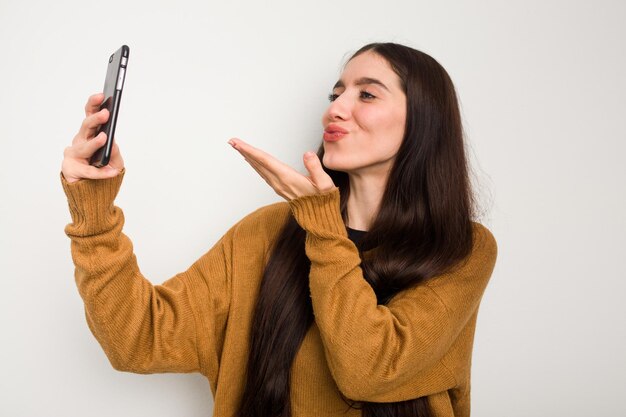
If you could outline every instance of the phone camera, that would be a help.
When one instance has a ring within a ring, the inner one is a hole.
[[[111,55],[109,61],[110,64],[113,60],[114,55]]]

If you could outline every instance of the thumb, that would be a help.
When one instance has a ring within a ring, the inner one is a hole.
[[[103,179],[104,178],[111,178],[116,176],[122,171],[114,167],[109,164],[105,166],[100,168],[99,171]]]
[[[324,170],[318,156],[310,151],[305,153],[303,158],[305,167],[310,174],[310,178],[313,183],[321,192],[329,191],[336,186],[335,185],[332,180],[332,179]]]

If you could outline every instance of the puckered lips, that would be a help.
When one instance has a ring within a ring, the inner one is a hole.
[[[349,133],[348,131],[335,124],[330,124],[325,128],[323,137],[324,141],[329,142],[335,142],[342,139],[344,137]]]

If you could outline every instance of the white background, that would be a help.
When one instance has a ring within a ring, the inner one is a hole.
[[[114,371],[87,327],[74,281],[68,241],[63,229],[70,219],[58,176],[63,152],[82,122],[85,98],[101,89],[108,56],[124,42],[132,48],[117,133],[128,171],[117,204],[126,211],[126,233],[132,238],[142,271],[156,284],[187,268],[236,221],[259,206],[281,200],[225,141],[236,135],[301,169],[301,154],[319,145],[325,100],[347,56],[370,41],[397,41],[430,53],[448,70],[458,90],[484,211],[481,221],[492,230],[499,244],[499,259],[479,315],[473,365],[473,416],[625,416],[623,395],[626,366],[625,296],[626,202],[625,187],[626,5],[623,1],[320,1],[298,2],[32,1],[0,0],[0,279],[0,416],[208,416],[213,406],[208,382],[198,375],[133,375]]]

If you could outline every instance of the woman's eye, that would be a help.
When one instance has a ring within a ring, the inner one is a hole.
[[[366,91],[361,91],[359,95],[361,99],[368,100],[375,99],[376,97]],[[333,93],[332,93],[328,95],[328,100],[331,102],[335,101],[339,96],[339,94]]]

